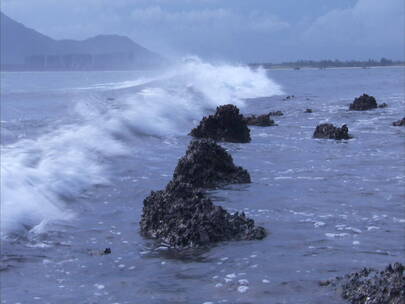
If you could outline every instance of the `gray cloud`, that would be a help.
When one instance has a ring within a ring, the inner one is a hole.
[[[69,38],[82,39],[101,33],[127,35],[136,41],[158,52],[175,56],[193,53],[203,57],[247,61],[279,61],[303,58],[362,58],[386,56],[396,58],[404,58],[404,0],[292,0],[276,1],[254,0],[117,0],[83,0],[73,5],[71,0],[2,0],[2,10],[13,18],[54,38]]]
[[[340,10],[334,10],[316,19],[307,30],[303,31],[301,43],[307,45],[309,41],[313,46],[320,48],[325,52],[332,53],[336,56],[353,57],[377,57],[382,55],[397,58],[404,58],[405,46],[405,2],[402,0],[359,0],[353,8]]]

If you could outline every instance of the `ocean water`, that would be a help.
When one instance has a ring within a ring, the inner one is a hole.
[[[405,116],[405,70],[397,67],[363,69],[289,70],[254,71],[242,66],[206,63],[194,58],[163,71],[135,72],[79,72],[1,73],[1,303],[232,303],[344,303],[333,290],[318,285],[319,281],[357,270],[364,266],[381,268],[395,261],[405,262],[405,128],[391,126],[393,122]],[[242,210],[270,233],[263,241],[225,242],[206,250],[182,251],[168,249],[140,236],[139,227],[143,199],[152,191],[164,188],[191,139],[187,134],[203,116],[212,113],[218,104],[237,104],[243,113],[259,114],[279,110],[284,111],[284,116],[274,118],[278,126],[265,128],[251,127],[252,142],[248,144],[221,143],[232,155],[236,164],[245,167],[251,174],[253,184],[229,186],[207,192],[213,201],[231,211]],[[346,141],[311,139],[316,125],[323,122],[347,124],[354,139]],[[387,103],[389,107],[365,112],[348,112],[348,103],[363,93],[374,95],[379,103]],[[103,256],[97,253],[111,247],[112,254]],[[314,109],[312,114],[303,113],[306,108]]]

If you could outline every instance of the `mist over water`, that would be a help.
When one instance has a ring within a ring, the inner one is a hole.
[[[58,220],[68,220],[74,216],[68,205],[78,195],[91,186],[108,183],[110,176],[108,169],[103,164],[103,159],[137,152],[137,146],[130,146],[131,138],[139,136],[155,136],[160,137],[184,135],[188,132],[196,121],[219,105],[233,103],[243,107],[243,98],[269,96],[281,93],[281,88],[267,77],[264,70],[253,71],[243,66],[220,65],[216,66],[203,62],[197,58],[188,58],[169,70],[159,72],[157,76],[113,83],[96,84],[85,87],[73,87],[69,89],[79,92],[72,104],[72,122],[55,126],[55,130],[30,138],[26,138],[2,145],[1,180],[1,232],[3,238],[11,233],[24,233],[40,225],[43,230],[46,222]],[[7,127],[8,122],[17,121],[19,117],[2,122]],[[6,93],[10,95],[14,93],[12,88],[6,88]],[[55,112],[55,118],[66,113]],[[48,111],[46,107],[34,111]],[[29,88],[25,94],[31,93]]]

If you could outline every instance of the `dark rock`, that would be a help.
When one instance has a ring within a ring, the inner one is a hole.
[[[404,271],[405,267],[401,263],[396,263],[393,265],[389,265],[384,271],[379,271],[369,268],[365,268],[358,272],[349,274],[342,278],[337,278],[330,284],[342,291],[342,297],[353,304],[405,304],[405,280]]]
[[[250,131],[243,117],[239,112],[239,109],[235,106],[231,104],[217,107],[215,114],[203,118],[199,125],[190,132],[190,135],[197,138],[210,138],[217,141],[238,142],[245,143],[250,141]]]
[[[376,99],[372,96],[366,95],[368,94],[363,94],[362,96],[355,98],[355,99],[351,105],[350,103],[349,109],[352,110],[361,111],[373,109],[377,108],[377,104]]]
[[[274,121],[270,118],[270,114],[265,114],[261,115],[257,115],[259,116],[253,115],[245,116],[244,119],[245,120],[247,125],[260,126],[265,127],[270,126],[274,126],[276,125]]]
[[[269,112],[269,115],[272,116],[283,116],[284,115],[283,112],[279,111],[272,111],[274,112]]]
[[[189,184],[178,182],[170,182],[164,191],[151,192],[151,195],[144,200],[143,215],[140,223],[141,229],[141,233],[146,237],[157,239],[166,244],[172,247],[204,247],[216,242],[234,240],[250,240],[263,239],[266,233],[263,227],[255,227],[254,221],[248,218],[242,213],[231,214],[219,206],[215,206],[210,199],[204,197],[202,193]]]
[[[305,113],[313,113],[313,110],[308,108],[308,109],[305,110]]]
[[[92,256],[98,256],[107,255],[112,253],[110,248],[106,248],[103,250],[88,250],[88,254]]]
[[[296,97],[293,95],[289,95],[287,96],[283,99],[284,101],[287,100],[293,99]]]
[[[345,124],[340,128],[336,127],[331,124],[327,123],[325,123],[317,126],[315,131],[313,135],[314,138],[333,139],[339,140],[344,139],[348,139],[352,138],[352,136],[348,134],[348,129],[346,125]]]
[[[380,104],[379,103],[378,108],[383,108],[388,107],[388,104],[384,103]]]
[[[393,122],[393,126],[405,126],[405,117],[403,118],[402,119],[395,122]]]
[[[187,150],[186,155],[180,159],[174,172],[173,181],[188,183],[195,187],[207,188],[214,187],[226,184],[243,183],[249,183],[251,182],[249,173],[241,167],[235,166],[231,155],[227,153],[225,149],[218,145],[213,140],[207,139],[193,140]]]
[[[328,280],[323,280],[325,281],[319,281],[319,285],[322,286],[328,286],[332,284],[332,281]]]

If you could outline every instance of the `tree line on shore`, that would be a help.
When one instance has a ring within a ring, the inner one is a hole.
[[[393,60],[382,57],[380,60],[370,59],[366,61],[354,60],[343,61],[335,59],[336,60],[322,60],[318,61],[312,60],[301,60],[288,62],[276,63],[253,63],[249,66],[256,67],[261,66],[266,69],[275,68],[294,68],[296,69],[308,67],[321,69],[325,68],[334,67],[361,67],[368,68],[366,67],[385,66],[392,66],[405,65],[405,61]]]

